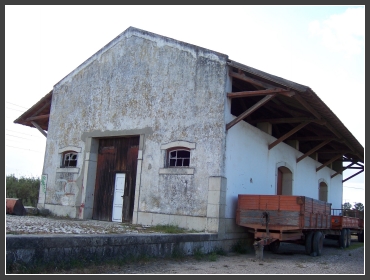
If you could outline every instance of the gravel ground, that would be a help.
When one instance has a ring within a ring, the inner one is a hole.
[[[215,259],[205,255],[198,259],[194,257],[187,257],[179,259],[156,259],[134,262],[121,265],[109,265],[95,266],[58,272],[60,274],[358,274],[365,275],[364,256],[364,243],[357,243],[357,237],[353,236],[351,248],[339,249],[335,240],[324,239],[323,255],[315,257],[305,255],[304,246],[286,243],[282,243],[277,255],[265,250],[263,260],[256,259],[254,253],[244,254],[229,253],[224,256],[217,255]],[[134,233],[155,233],[148,228],[121,223],[105,222],[93,220],[78,220],[47,218],[39,216],[24,216],[6,215],[6,234],[37,234],[46,233],[55,234],[59,233],[68,234],[84,233],[95,234],[123,233],[127,234]]]

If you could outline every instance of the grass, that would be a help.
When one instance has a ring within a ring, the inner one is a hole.
[[[173,234],[180,233],[184,233],[188,232],[187,230],[179,227],[175,225],[157,225],[150,227],[150,230],[157,232],[160,232]]]
[[[237,242],[232,245],[232,251],[233,251],[240,254],[250,253],[250,249],[247,241],[243,240],[238,240]]]
[[[12,264],[11,266],[6,268],[6,274],[65,274],[69,273],[78,274],[99,274],[104,273],[104,269],[108,268],[119,267],[133,263],[145,263],[156,260],[158,258],[145,255],[127,257],[126,259],[94,260],[71,260],[67,262],[49,263],[44,263],[40,262],[30,265],[25,266],[21,264],[17,263]],[[204,253],[202,247],[197,247],[193,253],[193,258],[200,261],[203,260],[207,260],[212,262],[217,261],[220,255],[226,255],[226,252],[221,248],[215,248],[211,253]],[[179,248],[175,248],[172,252],[171,256],[166,258],[176,260],[181,260],[186,257],[185,253]]]
[[[364,247],[364,243],[360,242],[351,242],[351,245],[343,250],[349,250],[356,249],[362,247]]]
[[[195,249],[193,253],[193,257],[197,260],[202,260],[207,259],[210,261],[217,261],[218,258],[221,254],[222,256],[226,255],[226,253],[221,247],[217,248],[215,248],[212,252],[208,253],[207,254],[202,251],[202,248],[199,247]]]
[[[99,274],[103,272],[105,268],[118,267],[132,263],[142,263],[144,264],[148,262],[157,259],[146,255],[142,255],[138,256],[134,256],[128,257],[124,259],[120,259],[98,260],[99,259],[91,260],[80,260],[73,259],[69,261],[60,262],[56,263],[48,263],[38,262],[31,265],[26,266],[19,263],[15,263],[10,266],[6,268],[6,273],[9,274],[63,274],[67,273],[84,274]]]

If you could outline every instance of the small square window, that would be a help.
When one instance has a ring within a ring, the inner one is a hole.
[[[189,167],[190,163],[190,151],[182,148],[174,148],[176,149],[167,150],[167,167]]]
[[[64,153],[63,154],[62,167],[76,167],[77,165],[77,153],[75,152],[66,152]]]

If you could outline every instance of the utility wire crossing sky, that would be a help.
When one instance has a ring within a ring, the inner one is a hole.
[[[15,6],[5,6],[5,148],[5,164],[6,174],[41,177],[46,139],[36,128],[32,128],[13,123],[13,121],[53,89],[53,86],[126,29],[131,26],[228,55],[230,59],[263,71],[310,87],[337,116],[364,147],[365,141],[365,6],[359,6],[198,6],[65,6]],[[364,202],[364,173],[344,182],[343,202]],[[345,170],[343,178],[351,176],[357,171]]]

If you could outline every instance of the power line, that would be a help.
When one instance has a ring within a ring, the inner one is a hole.
[[[46,139],[44,138],[30,134],[26,133],[19,132],[5,129],[8,131],[18,133],[25,135],[31,136],[32,137],[42,139]],[[13,136],[15,135],[5,134],[8,135]]]
[[[25,109],[29,109],[26,107],[24,107],[10,102],[6,101],[6,103],[14,105]]]
[[[23,110],[18,110],[13,108],[5,107],[7,109],[13,110],[21,112],[26,112]]]
[[[4,135],[6,135],[18,138],[23,139],[25,139],[29,140],[29,138],[19,137],[14,135],[6,134]]]
[[[342,186],[346,188],[360,189],[364,190],[364,188],[358,187],[354,187]]]
[[[9,134],[4,134],[6,135],[17,138],[24,139],[31,141],[36,141],[40,142],[41,141],[37,139],[27,138],[21,137]],[[38,138],[41,139],[43,138]]]
[[[18,147],[11,146],[5,145],[8,147],[19,149],[31,151],[41,153],[42,153],[44,152],[33,150],[20,148]]]

